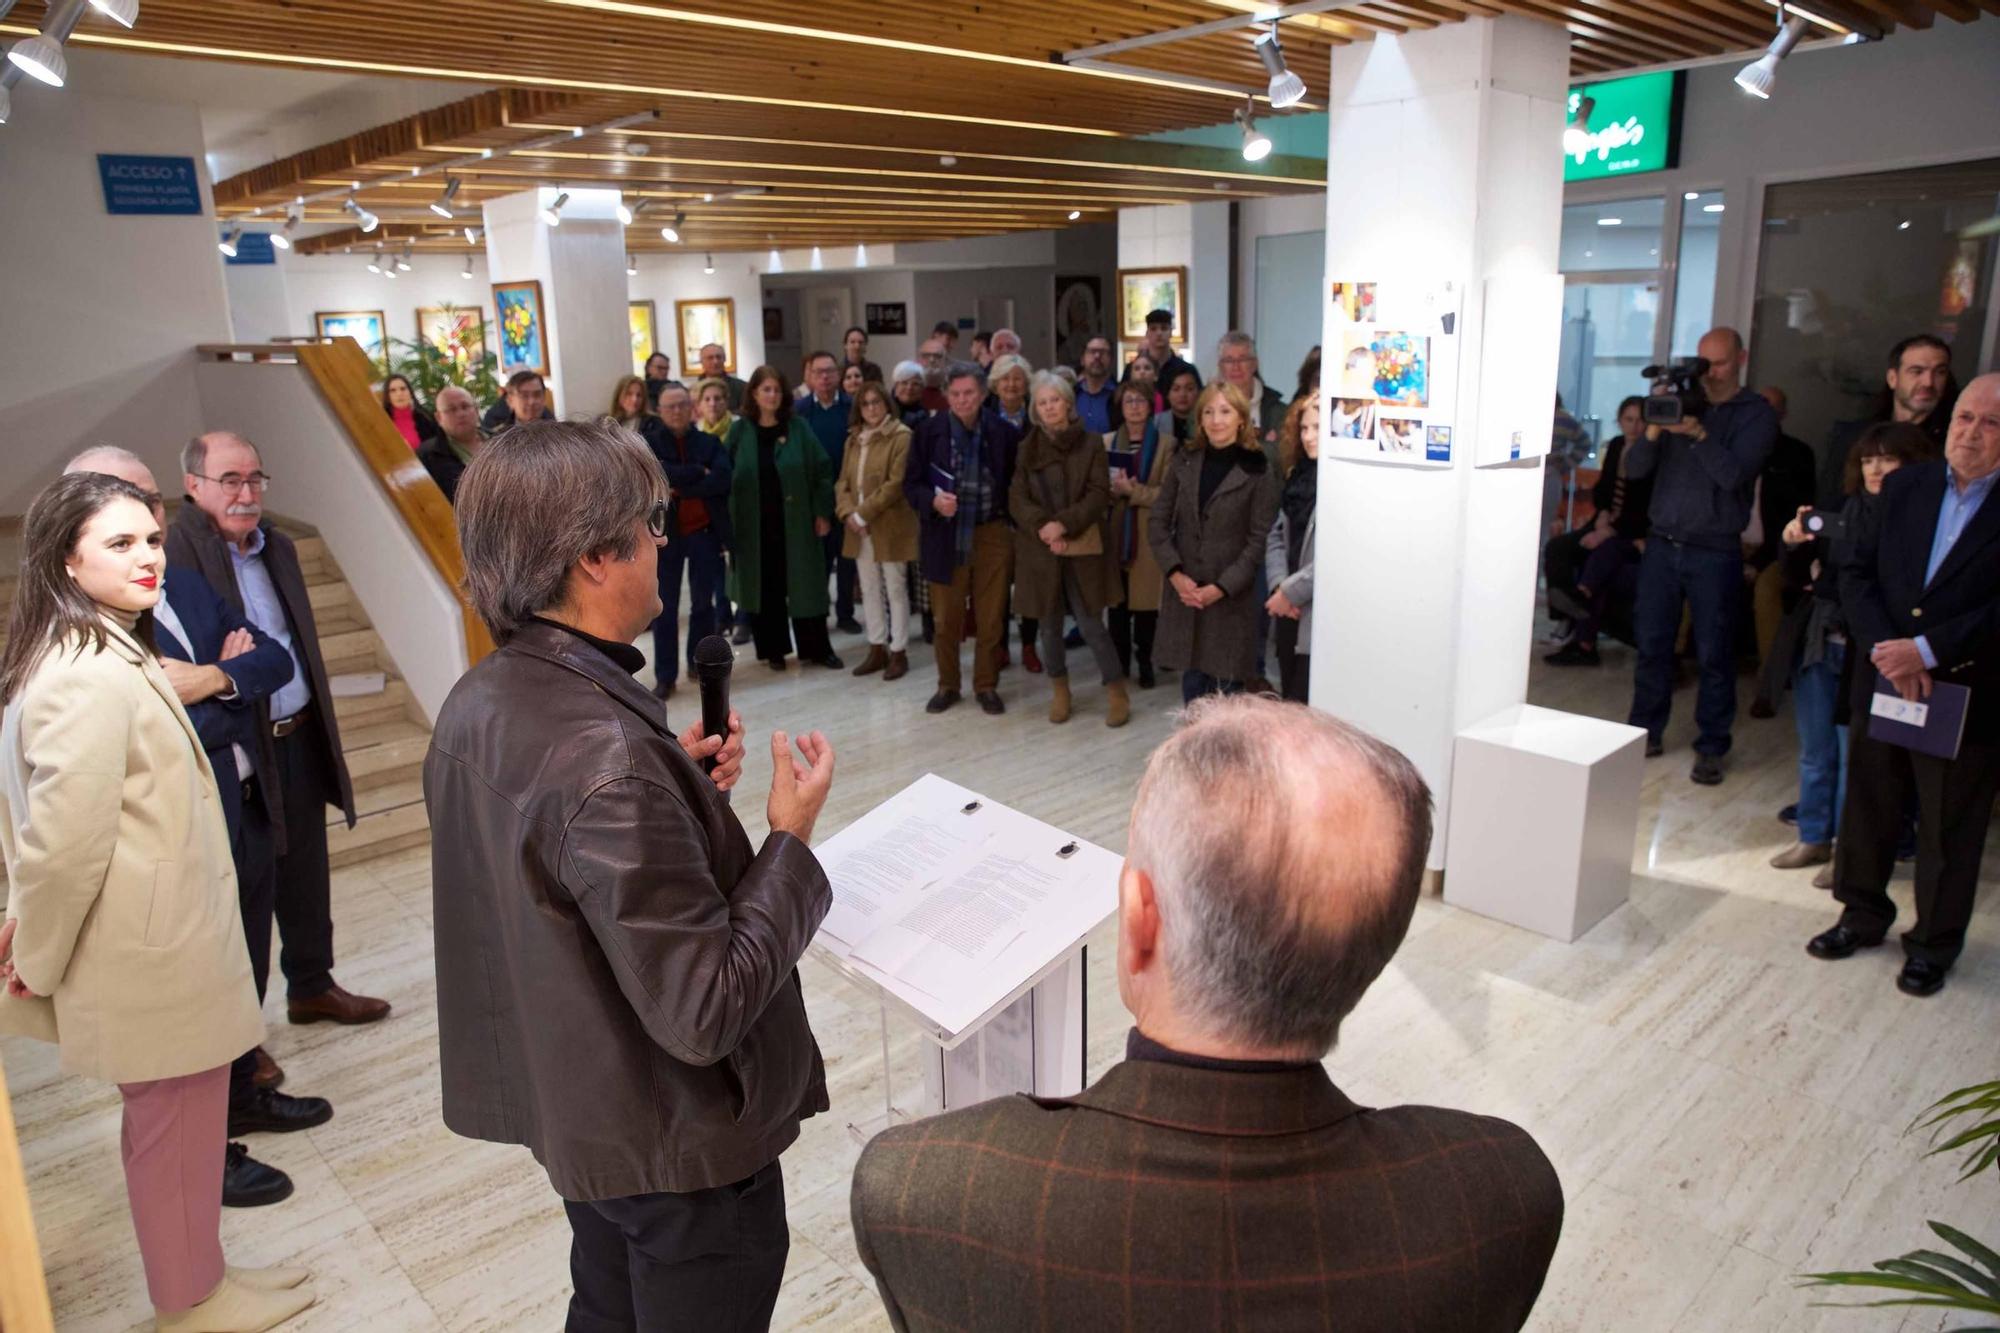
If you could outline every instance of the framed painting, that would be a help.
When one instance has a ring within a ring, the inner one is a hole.
[[[680,363],[683,367],[698,364],[700,348],[711,343],[719,345],[725,352],[725,372],[732,374],[736,371],[736,351],[734,337],[734,303],[732,298],[676,300],[675,310],[679,341]]]
[[[1146,336],[1146,315],[1157,308],[1169,311],[1174,315],[1172,343],[1186,345],[1187,269],[1183,267],[1141,269],[1119,269],[1117,275],[1119,298],[1119,338],[1124,341],[1137,342]]]
[[[380,311],[333,311],[314,313],[317,334],[323,338],[352,337],[371,360],[379,364],[383,363],[386,350],[385,315]]]
[[[481,363],[486,353],[486,335],[483,312],[477,308],[446,305],[417,308],[415,313],[419,342],[438,351],[457,364],[461,372]]]
[[[1101,279],[1095,275],[1058,275],[1054,278],[1055,290],[1054,300],[1056,360],[1059,364],[1080,365],[1084,345],[1103,328]]]
[[[549,356],[541,288],[538,279],[520,282],[493,284],[492,291],[499,333],[499,375],[503,380],[519,370],[531,370],[544,376],[549,373]]]
[[[628,321],[631,345],[632,373],[644,377],[646,362],[659,346],[656,311],[656,303],[652,300],[628,301]]]

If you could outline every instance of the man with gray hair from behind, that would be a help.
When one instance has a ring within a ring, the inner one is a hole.
[[[1415,909],[1431,833],[1431,795],[1412,764],[1396,750],[1323,712],[1273,700],[1238,695],[1200,700],[1150,759],[1137,793],[1119,888],[1119,993],[1135,1019],[1124,1059],[1077,1097],[1005,1097],[880,1133],[860,1157],[850,1200],[857,1246],[898,1329],[1156,1328],[1517,1330],[1529,1316],[1555,1249],[1563,1213],[1562,1187],[1546,1157],[1522,1129],[1498,1119],[1433,1107],[1361,1108],[1335,1087],[1322,1063],[1347,1017],[1402,943]]]

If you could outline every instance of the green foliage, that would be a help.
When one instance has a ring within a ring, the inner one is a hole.
[[[1869,1271],[1837,1271],[1802,1275],[1801,1285],[1871,1289],[1901,1294],[1847,1308],[1898,1306],[1944,1308],[2000,1317],[2000,1253],[1954,1227],[1932,1220],[1928,1227],[1964,1258],[1929,1249],[1914,1250],[1895,1259],[1877,1261]],[[1919,1114],[1909,1130],[1929,1129],[1932,1145],[1926,1157],[1967,1149],[1961,1183],[2000,1162],[2000,1081],[1955,1090]],[[1954,1333],[2000,1333],[2000,1323],[1963,1327]]]
[[[497,355],[478,346],[469,338],[460,336],[446,349],[420,341],[389,340],[393,351],[387,371],[409,380],[418,402],[428,410],[433,410],[437,394],[447,387],[456,384],[466,389],[483,405],[500,397]],[[448,315],[459,313],[455,307],[444,307]]]

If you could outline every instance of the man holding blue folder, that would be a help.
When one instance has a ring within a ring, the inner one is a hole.
[[[1949,422],[1944,459],[1904,467],[1890,476],[1840,572],[1842,599],[1851,631],[1875,668],[1858,674],[1847,793],[1835,865],[1835,895],[1844,906],[1840,922],[1808,943],[1813,956],[1832,961],[1880,943],[1897,914],[1886,888],[1894,866],[1899,815],[1912,788],[1920,807],[1915,889],[1916,922],[1902,936],[1906,959],[1897,984],[1907,995],[1928,996],[1941,989],[1970,924],[1985,839],[2000,784],[2000,504],[1992,495],[2000,476],[2000,374],[1986,374],[1964,387]],[[1905,703],[1926,705],[1924,711],[1875,707],[1876,673]]]

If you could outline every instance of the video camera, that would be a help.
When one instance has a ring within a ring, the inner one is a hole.
[[[1641,374],[1652,383],[1651,393],[1644,399],[1643,420],[1648,425],[1671,426],[1686,418],[1701,418],[1710,406],[1701,382],[1711,366],[1705,358],[1694,356],[1644,368]]]

